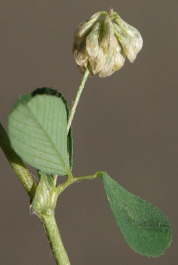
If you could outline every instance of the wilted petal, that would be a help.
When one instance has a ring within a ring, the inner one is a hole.
[[[103,51],[102,47],[101,49],[100,47],[98,54],[98,55],[95,61],[93,62],[91,62],[91,67],[94,75],[95,74],[96,74],[100,72],[103,67],[105,63],[105,57]]]
[[[114,34],[114,28],[111,20],[110,17],[107,16],[105,19],[104,24],[105,26],[104,31],[105,33],[101,42],[101,46],[103,50],[105,57],[105,62],[103,66],[103,69],[101,69],[99,75],[100,77],[104,77],[112,75],[115,71],[119,69],[123,66],[125,61],[125,57],[122,54],[121,47],[116,38]]]
[[[125,22],[119,15],[118,18],[115,20],[116,24],[120,26],[123,30],[124,32],[125,30],[126,34],[130,35],[132,37],[139,37],[140,35],[139,31],[134,27]]]
[[[83,41],[80,45],[76,45],[76,47],[74,47],[73,51],[75,60],[81,71],[82,72],[84,72],[86,70],[88,63],[88,54],[86,50],[85,44]]]
[[[110,17],[107,15],[105,18],[104,22],[104,26],[102,39],[100,45],[100,46],[103,51],[102,65],[100,62],[101,67],[102,66],[99,71],[99,76],[102,78],[106,77],[111,75],[113,71],[112,71],[114,63],[114,59],[113,52],[115,48],[115,46],[114,39],[115,39],[113,26]]]
[[[112,71],[114,63],[113,56],[112,54],[106,54],[105,57],[105,61],[102,68],[101,69],[99,73],[99,77],[102,78],[109,76],[114,72]]]
[[[74,37],[76,40],[79,39],[83,39],[91,30],[93,26],[99,18],[101,16],[101,12],[98,12],[94,14],[88,21],[84,21],[83,23],[79,25],[75,32]]]
[[[100,48],[99,47],[99,39],[101,28],[101,23],[99,22],[97,22],[94,26],[92,30],[88,35],[86,39],[86,49],[88,53],[89,56],[91,57],[90,60],[95,59],[97,56]]]
[[[111,45],[112,39],[114,35],[114,30],[111,19],[110,18],[108,14],[105,18],[104,23],[104,30],[103,28],[104,33],[100,44],[101,48],[107,53],[109,49],[110,50],[111,49]]]
[[[114,53],[114,59],[113,72],[117,71],[118,70],[123,67],[123,66],[125,62],[125,57],[122,53],[122,50],[120,45],[118,43],[118,46]]]
[[[143,40],[139,31],[135,28],[126,23],[125,21],[120,18],[119,17],[116,21],[116,23],[113,23],[115,30],[116,35],[118,38],[123,47],[124,52],[130,62],[134,62],[135,59],[137,55],[141,49],[143,45]]]

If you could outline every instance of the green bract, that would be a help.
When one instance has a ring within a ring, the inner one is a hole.
[[[106,77],[111,75],[118,70],[123,66],[125,61],[125,57],[127,57],[131,63],[134,61],[138,53],[142,49],[143,41],[141,35],[137,29],[131,26],[121,19],[119,15],[111,10],[109,14],[103,11],[95,13],[88,21],[82,23],[77,29],[74,36],[74,41],[73,50],[75,59],[78,66],[82,73],[89,67],[91,76],[98,73],[101,78]],[[102,15],[104,15],[104,20],[100,20]]]

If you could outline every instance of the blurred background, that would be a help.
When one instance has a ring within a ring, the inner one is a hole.
[[[82,76],[77,69],[72,53],[73,33],[78,24],[100,10],[108,11],[111,6],[130,24],[134,26],[142,33],[144,45],[134,64],[126,62],[123,68],[110,77],[100,80],[98,76],[89,78],[84,91],[73,122],[74,154],[74,175],[80,175],[91,174],[99,170],[107,171],[110,176],[116,180],[129,191],[159,207],[168,217],[173,228],[174,240],[170,248],[166,251],[165,255],[158,258],[148,258],[133,252],[125,242],[116,225],[106,199],[100,179],[93,181],[85,181],[71,186],[59,198],[56,213],[56,218],[72,265],[126,265],[130,264],[143,265],[177,265],[178,255],[177,247],[178,243],[177,156],[178,152],[177,87],[177,24],[177,0],[153,0],[125,0],[115,1],[97,0],[88,2],[79,0],[72,1],[26,0],[0,0],[0,32],[1,36],[0,47],[0,118],[5,128],[7,124],[7,117],[15,100],[22,94],[29,93],[38,87],[51,86],[63,93],[70,107]],[[38,218],[30,213],[28,197],[8,163],[2,151],[0,151],[1,184],[0,199],[0,210],[1,214],[0,223],[0,264],[36,265],[38,264],[49,265],[55,264],[51,251],[42,226]]]

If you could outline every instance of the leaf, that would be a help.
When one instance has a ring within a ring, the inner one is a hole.
[[[69,110],[68,106],[67,101],[64,97],[59,91],[54,89],[51,87],[44,87],[42,88],[38,88],[35,90],[30,94],[25,94],[19,97],[15,102],[13,106],[12,111],[19,105],[22,104],[26,104],[31,98],[36,96],[37,95],[53,95],[62,99],[65,105],[67,113],[67,120],[69,115]],[[67,148],[69,156],[70,169],[72,170],[73,160],[73,144],[72,131],[72,127],[71,127],[68,133],[67,138]]]
[[[65,105],[67,114],[67,120],[69,115],[69,110],[68,106],[67,101],[64,97],[59,91],[52,88],[53,87],[46,88],[48,87],[44,87],[42,88],[38,88],[32,92],[32,96],[41,95],[45,94],[48,95],[53,95],[58,97],[62,99]],[[69,155],[70,168],[72,171],[73,159],[73,144],[72,131],[72,127],[71,127],[68,134],[67,139],[67,147]]]
[[[18,104],[13,110],[9,116],[8,123],[8,132],[12,147],[21,157],[25,162],[43,172],[50,174],[66,175],[70,171],[69,166],[69,158],[67,148],[67,114],[66,107],[62,99],[51,95],[37,95],[31,98],[26,104]]]
[[[102,180],[104,187],[105,192],[117,224],[126,241],[132,249],[143,255],[155,257],[159,256],[163,254],[165,249],[169,246],[172,239],[172,231],[168,220],[161,210],[152,206],[151,204],[134,195],[126,190],[110,177],[107,173],[103,172],[102,175]]]
[[[24,94],[18,98],[15,102],[13,106],[12,111],[18,106],[21,104],[25,104],[32,98],[31,94]]]

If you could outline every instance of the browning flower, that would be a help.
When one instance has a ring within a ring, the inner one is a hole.
[[[74,39],[73,50],[75,60],[81,72],[83,72],[89,67],[90,74],[94,75],[98,73],[101,78],[106,77],[111,75],[118,70],[123,66],[125,61],[125,57],[127,57],[131,63],[134,61],[138,53],[142,49],[143,41],[141,35],[138,30],[128,24],[123,20],[120,17],[117,13],[112,10],[108,13],[103,11],[95,13],[88,21],[83,22],[77,29],[74,35]],[[100,20],[102,15],[104,15],[104,20]]]

